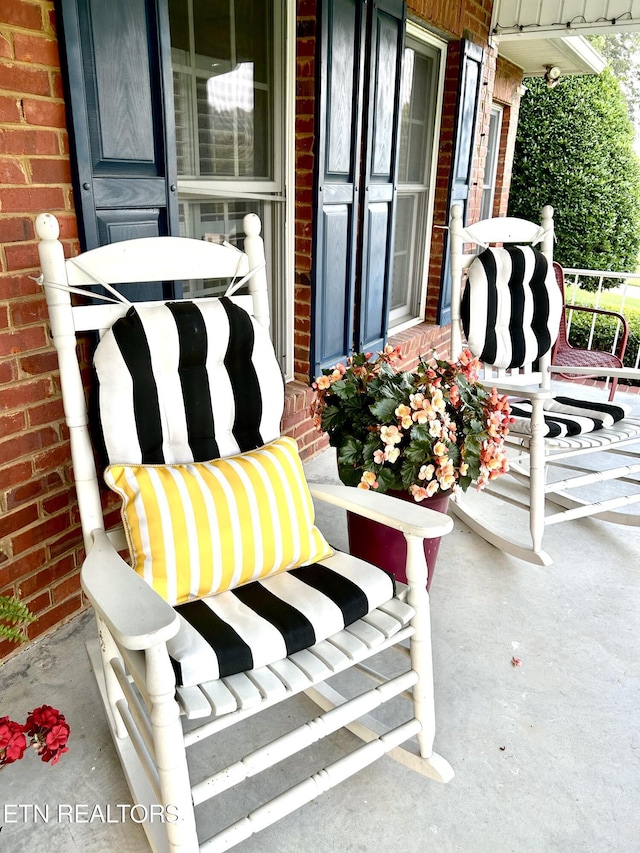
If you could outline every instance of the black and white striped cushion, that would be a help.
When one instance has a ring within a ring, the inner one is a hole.
[[[393,579],[377,567],[338,552],[321,563],[293,570],[197,601],[176,606],[181,622],[180,632],[167,644],[179,685],[191,686],[273,663],[323,640],[364,616],[393,597]]]
[[[461,303],[461,315],[463,328],[470,350],[487,364],[500,368],[520,367],[534,361],[550,349],[557,335],[562,308],[562,298],[554,277],[553,268],[542,253],[530,247],[486,248],[469,266],[467,283]]]
[[[544,402],[545,436],[551,438],[579,435],[596,431],[600,429],[610,427],[628,415],[630,411],[630,407],[564,397],[556,397]],[[516,420],[509,428],[510,434],[531,435],[531,403],[525,400],[510,401],[511,416]]]
[[[106,459],[113,463],[168,463],[205,461],[253,449],[279,437],[284,395],[282,376],[267,331],[232,301],[222,298],[195,302],[185,301],[132,307],[126,316],[115,322],[96,348],[94,363],[98,381],[97,406]]]
[[[225,299],[135,306],[105,334],[95,352],[94,363],[99,384],[98,409],[108,459],[112,463],[164,464],[205,461],[255,449],[279,436],[284,394],[282,378],[268,333],[239,307]],[[393,597],[393,580],[381,570],[342,553],[321,562],[175,607],[182,627],[168,645],[179,685],[191,686],[272,663],[335,634]]]

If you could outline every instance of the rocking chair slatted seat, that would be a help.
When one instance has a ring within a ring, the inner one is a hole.
[[[566,380],[573,381],[599,376],[598,369],[602,367],[623,368],[623,362],[629,335],[628,321],[621,313],[603,309],[577,305],[567,305],[565,301],[565,286],[564,269],[554,261],[554,270],[558,286],[562,295],[564,307],[560,320],[558,335],[552,351],[552,374]],[[570,312],[590,314],[594,320],[598,316],[615,318],[617,322],[615,353],[577,347],[569,343],[567,316]],[[589,368],[592,372],[587,376],[576,376],[566,373],[558,373],[554,367],[559,364],[582,368]],[[610,382],[609,401],[613,402],[618,383],[618,377],[614,376]]]
[[[380,495],[334,485],[307,485],[294,440],[279,434],[285,388],[269,336],[269,315],[263,245],[257,216],[245,216],[244,250],[185,238],[145,238],[107,245],[65,261],[56,217],[42,213],[36,225],[53,341],[58,353],[66,421],[69,427],[74,477],[87,556],[82,569],[82,585],[96,613],[100,637],[88,648],[114,739],[135,803],[162,806],[171,819],[144,823],[153,850],[226,850],[387,754],[427,776],[447,782],[454,774],[446,761],[432,751],[435,730],[430,623],[423,539],[449,533],[453,523],[445,516]],[[354,731],[366,743],[205,839],[198,832],[194,808],[343,727]],[[402,530],[407,541],[407,586],[397,584],[382,570],[331,548],[315,525],[312,497]],[[237,745],[228,729],[303,691],[322,709],[318,717],[191,781],[185,753],[215,735]],[[100,337],[94,354],[96,426],[91,430],[97,450],[106,455],[105,482],[121,497],[123,527],[106,531],[77,346],[77,334],[95,330]],[[214,279],[237,280],[222,298],[131,303],[137,283]],[[413,699],[411,718],[388,730],[370,713],[383,703],[400,696]],[[373,678],[375,686],[347,700],[325,680],[350,670]],[[363,662],[392,648],[410,660],[403,673],[387,679]],[[117,553],[128,548],[131,566]],[[235,293],[248,280],[248,294]]]
[[[484,492],[521,509],[528,515],[530,542],[501,530],[491,521],[489,502],[479,498],[473,506],[463,495],[455,495],[451,511],[481,536],[505,552],[534,564],[551,565],[551,555],[543,549],[543,537],[546,526],[588,516],[626,525],[640,525],[640,514],[626,510],[640,501],[640,419],[629,417],[629,407],[552,394],[550,378],[552,372],[579,377],[594,373],[591,365],[551,364],[551,356],[564,306],[553,265],[553,208],[545,206],[540,224],[510,217],[494,218],[463,227],[461,205],[452,205],[450,227],[452,321],[451,332],[451,358],[457,357],[463,347],[463,329],[470,351],[482,360],[482,381],[509,396],[514,420],[508,436],[510,477],[499,477]],[[604,365],[597,374],[617,378],[640,379],[640,370]],[[463,290],[463,271],[468,276]]]

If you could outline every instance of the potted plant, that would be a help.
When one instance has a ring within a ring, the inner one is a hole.
[[[504,441],[512,421],[506,397],[484,387],[478,380],[478,361],[465,349],[455,363],[433,357],[428,361],[421,358],[415,372],[400,370],[397,365],[401,358],[400,348],[388,346],[373,359],[370,353],[358,353],[333,368],[325,369],[313,384],[316,394],[312,409],[316,426],[329,435],[329,443],[337,449],[338,471],[341,481],[347,485],[386,492],[445,511],[451,494],[457,490],[466,491],[473,482],[479,490],[508,468]],[[396,532],[369,527],[372,523],[350,515],[348,523],[351,552],[393,572],[401,580],[406,580],[403,574],[405,548],[404,537]],[[425,540],[425,552],[431,581],[438,545],[437,540]]]

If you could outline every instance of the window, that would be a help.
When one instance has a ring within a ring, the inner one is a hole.
[[[422,317],[425,294],[437,154],[434,148],[434,139],[438,136],[443,80],[443,64],[445,56],[445,45],[408,22],[401,87],[401,118],[393,280],[389,320],[390,330],[397,331],[402,327],[418,322]]]
[[[291,330],[288,315],[292,307],[292,273],[293,253],[285,244],[286,188],[292,157],[293,131],[289,128],[291,95],[288,89],[286,46],[293,43],[291,36],[295,3],[286,4],[281,0],[169,0],[176,131],[180,225],[183,235],[203,239],[228,240],[241,246],[242,222],[245,213],[256,212],[262,220],[271,294],[272,336],[285,373],[290,364]],[[203,283],[186,283],[185,296],[214,292]]]
[[[481,219],[491,218],[493,214],[493,207],[497,174],[498,160],[502,122],[502,107],[493,105],[491,110],[487,144],[487,152],[484,173],[481,208]]]

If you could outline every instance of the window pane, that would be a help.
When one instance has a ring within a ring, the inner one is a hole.
[[[436,114],[440,50],[415,39],[408,39],[404,54],[401,87],[401,106],[398,181],[394,251],[394,268],[389,321],[390,328],[417,319],[419,315],[423,280],[423,273],[430,235],[426,233],[428,200],[430,193],[429,179],[434,155],[433,142]]]
[[[396,213],[396,230],[394,256],[393,280],[390,309],[392,310],[404,307],[408,303],[411,263],[411,245],[413,241],[413,225],[415,201],[415,196],[402,196],[398,195]]]
[[[170,6],[174,84],[178,145],[178,172],[179,176],[202,177],[271,179],[273,175],[270,141],[273,137],[273,42],[272,35],[273,1],[257,3],[246,0],[193,0],[193,27],[189,28],[189,3],[172,0]]]
[[[265,205],[259,202],[215,200],[208,202],[200,202],[184,201],[180,203],[180,234],[184,236],[220,243],[227,241],[241,249],[244,248],[243,218],[248,213],[256,213],[264,221]],[[212,281],[192,280],[184,283],[183,296],[191,298],[198,296],[221,296],[232,282],[217,280]],[[239,289],[238,293],[248,293],[248,284]]]

